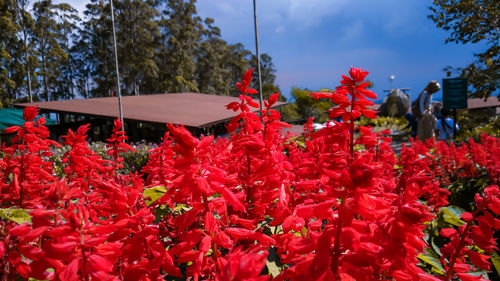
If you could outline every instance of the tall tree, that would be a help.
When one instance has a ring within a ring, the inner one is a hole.
[[[75,88],[75,83],[74,83],[77,73],[77,69],[78,65],[74,58],[72,45],[74,45],[74,39],[77,38],[75,32],[79,31],[78,24],[80,24],[81,20],[78,15],[76,10],[66,3],[61,3],[55,7],[59,10],[58,25],[59,32],[62,36],[59,41],[58,41],[63,51],[68,55],[66,63],[61,66],[61,75],[57,79],[56,95],[60,99],[73,99],[76,97]]]
[[[15,90],[18,85],[19,81],[16,81],[13,71],[14,69],[22,67],[14,56],[13,51],[18,47],[19,43],[17,35],[20,29],[19,25],[16,21],[16,1],[10,0],[1,0],[0,3],[0,79],[0,107],[9,106],[12,101],[16,98],[15,94]]]
[[[93,60],[90,45],[90,38],[84,28],[78,28],[79,30],[75,36],[73,36],[73,40],[74,44],[71,48],[70,55],[70,63],[74,68],[73,77],[74,79],[75,89],[78,95],[84,98],[88,98],[92,97],[91,90],[91,84],[92,80],[91,77],[93,66]]]
[[[473,96],[480,97],[486,97],[497,92],[500,88],[500,1],[490,0],[434,0],[433,5],[430,7],[431,13],[428,17],[433,20],[437,27],[451,32],[450,37],[446,39],[446,42],[464,43],[473,43],[484,42],[488,45],[488,49],[482,53],[475,54],[477,60],[473,63],[461,70],[461,75],[469,80],[474,89]]]
[[[38,75],[42,85],[42,99],[49,100],[64,98],[71,98],[71,79],[63,73],[68,71],[69,51],[69,37],[75,27],[78,20],[77,11],[68,4],[53,4],[51,0],[43,0],[33,4],[33,13],[35,21],[34,36],[35,47],[39,55],[40,66],[38,71]]]
[[[263,95],[263,99],[266,100],[268,99],[270,95],[280,92],[279,86],[275,85],[276,74],[276,70],[272,61],[272,58],[267,54],[263,53],[260,57],[261,75],[262,87]],[[254,70],[257,71],[257,59],[255,55],[252,55],[251,65]],[[254,86],[256,84],[255,88],[258,88],[258,78],[256,75],[253,79]],[[284,96],[280,95],[280,100],[285,100]]]
[[[232,57],[228,54],[229,50],[227,43],[220,37],[220,29],[213,25],[214,20],[208,17],[204,22],[206,26],[203,30],[203,39],[201,43],[197,54],[196,79],[198,85],[198,89],[201,93],[221,95],[229,95],[231,91],[232,85],[228,81],[231,76],[228,59]]]
[[[109,96],[111,91],[116,88],[115,71],[113,52],[112,29],[109,0],[92,0],[87,6],[84,12],[85,18],[79,41],[80,46],[78,56],[83,59],[86,58],[90,64],[89,69],[92,82],[92,86],[88,94],[92,97],[100,97]],[[80,83],[87,83],[83,81],[84,74],[79,75],[82,77]],[[86,50],[84,45],[88,45]]]
[[[158,56],[160,63],[160,87],[169,92],[198,92],[198,86],[195,79],[196,65],[195,59],[196,55],[196,51],[200,45],[203,27],[201,18],[197,15],[196,11],[195,0],[166,0],[166,8],[163,12],[163,16],[160,23],[162,31],[162,37],[163,47]]]
[[[155,51],[158,48],[160,36],[158,22],[159,13],[156,9],[156,1],[152,0],[126,0],[122,1],[117,1],[116,8],[118,32],[117,31],[119,62],[121,67],[119,75],[123,77],[124,91],[125,94],[130,94],[139,95],[140,90],[144,85],[144,81],[153,80],[158,76],[158,67],[154,59]]]
[[[230,70],[230,74],[229,81],[230,85],[233,85],[232,90],[230,94],[232,96],[239,96],[239,91],[234,85],[240,80],[243,75],[250,67],[250,62],[252,55],[250,51],[244,48],[243,44],[238,43],[236,44],[232,44],[228,46],[230,51],[226,53],[228,62],[227,66]]]
[[[23,59],[25,78],[26,76],[26,84],[27,100],[31,102],[34,97],[33,86],[38,86],[37,83],[33,84],[34,80],[36,83],[36,77],[33,70],[38,66],[38,59],[34,51],[33,39],[34,25],[34,21],[31,15],[28,10],[30,2],[29,0],[17,0],[17,21],[19,22],[20,28],[18,35],[22,44],[21,49],[24,54]]]

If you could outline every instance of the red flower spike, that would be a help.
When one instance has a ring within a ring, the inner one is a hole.
[[[276,93],[271,95],[270,96],[268,100],[265,104],[266,108],[271,108],[278,100],[280,93]]]
[[[349,73],[353,81],[357,83],[364,81],[365,77],[370,73],[361,69],[363,68],[353,68],[352,66],[349,72]]]
[[[38,109],[35,107],[26,107],[23,112],[23,119],[28,122],[33,121],[36,117],[38,114]]]

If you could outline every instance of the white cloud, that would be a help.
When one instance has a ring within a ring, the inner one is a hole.
[[[362,35],[364,27],[364,25],[363,20],[359,19],[356,20],[350,24],[346,25],[342,28],[342,32],[343,34],[340,40],[345,42],[354,40],[358,38]]]
[[[234,6],[229,3],[219,2],[217,2],[216,1],[215,6],[221,14],[230,15],[234,14],[235,12]]]
[[[318,26],[329,16],[333,16],[337,14],[347,7],[349,0],[262,0],[256,2],[259,24],[281,33],[284,29],[289,30],[303,30]],[[218,22],[222,25],[237,24],[241,23],[241,18],[247,18],[253,20],[253,2],[249,0],[198,0],[197,4],[199,12],[203,14],[217,14]]]
[[[348,0],[288,0],[288,16],[288,20],[300,23],[302,28],[306,28],[315,26],[319,25],[324,18],[330,16],[334,15],[340,12],[349,2]]]
[[[56,4],[63,3],[67,3],[69,4],[79,12],[80,16],[83,16],[83,11],[85,10],[85,6],[91,1],[81,0],[55,0],[54,3]]]
[[[280,34],[284,33],[284,32],[286,29],[284,25],[279,25],[281,26],[277,26],[275,29],[275,33]]]

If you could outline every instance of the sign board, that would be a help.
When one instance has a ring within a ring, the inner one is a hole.
[[[454,78],[450,79],[443,79],[443,109],[456,109],[467,108],[467,79],[463,78]]]

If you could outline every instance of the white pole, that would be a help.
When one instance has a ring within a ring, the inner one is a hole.
[[[263,101],[262,84],[261,77],[260,56],[259,49],[258,30],[257,15],[256,0],[253,0],[254,16],[254,20],[255,38],[256,48],[257,64],[258,74],[259,92],[260,110],[264,109],[263,108]]]
[[[116,37],[114,18],[113,0],[110,0],[111,12],[112,25],[113,35],[114,52],[115,60],[116,73],[117,85],[117,89],[119,105],[119,116],[122,123],[122,132],[124,129],[123,115],[122,106],[122,102],[120,86],[120,80],[118,62],[117,52]]]

